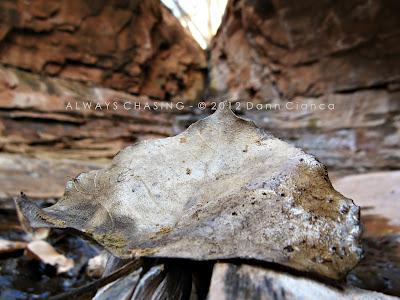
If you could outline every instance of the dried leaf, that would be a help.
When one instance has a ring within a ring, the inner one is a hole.
[[[3,239],[0,239],[0,254],[11,253],[25,248],[27,244],[28,243],[16,241],[11,241]]]
[[[111,166],[105,169],[83,173],[67,183],[65,194],[55,205],[41,210],[25,198],[18,199],[17,203],[21,211],[33,227],[75,228],[89,235],[118,257],[125,258],[146,256],[159,257],[176,257],[203,260],[229,258],[254,259],[278,263],[300,270],[314,272],[333,278],[340,278],[357,263],[361,257],[359,209],[353,202],[334,190],[327,175],[326,168],[313,157],[257,128],[254,124],[239,118],[226,105],[214,114],[192,125],[183,133],[171,138],[140,142],[123,150],[115,157]]]
[[[26,255],[29,257],[42,261],[42,262],[53,266],[57,268],[57,272],[58,274],[66,272],[73,268],[74,264],[73,260],[67,258],[63,255],[59,253],[48,243],[44,241],[38,240],[29,243],[26,249]]]
[[[103,251],[98,255],[90,259],[89,258],[88,265],[86,271],[86,272],[88,276],[96,278],[100,278],[103,274],[107,263],[108,256],[107,252]]]
[[[33,240],[43,240],[47,239],[50,233],[50,229],[48,228],[37,228],[32,232],[30,237],[29,238]]]

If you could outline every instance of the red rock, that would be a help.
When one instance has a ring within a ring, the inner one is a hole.
[[[156,0],[142,1],[132,5],[128,0],[105,2],[100,1],[88,3],[80,1],[34,1],[26,2],[21,0],[14,2],[1,2],[2,19],[0,23],[0,63],[28,70],[34,72],[98,84],[127,92],[140,93],[164,99],[176,96],[191,97],[191,101],[200,94],[204,87],[203,71],[206,67],[205,53],[194,40],[184,29],[170,11]],[[169,84],[144,84],[150,81],[167,82],[172,73],[180,83],[176,86]],[[182,80],[188,75],[192,80]]]
[[[284,106],[291,101],[299,103],[335,103],[335,110],[292,110],[284,109],[265,111],[244,111],[245,115],[256,120],[258,124],[282,138],[298,144],[317,156],[331,168],[383,169],[400,167],[400,157],[395,142],[400,140],[399,122],[393,117],[400,115],[399,94],[389,87],[400,83],[400,39],[398,33],[400,22],[396,12],[400,9],[399,2],[394,1],[384,2],[378,0],[368,1],[327,2],[315,1],[270,1],[262,0],[252,1],[240,0],[230,2],[217,35],[212,39],[210,65],[211,90],[216,96],[226,95],[231,98],[256,103],[276,103]],[[342,144],[351,145],[343,150]]]
[[[10,152],[27,153],[68,158],[101,158],[113,156],[125,145],[146,138],[165,137],[173,134],[173,110],[162,111],[140,110],[134,109],[134,103],[151,104],[155,101],[145,96],[139,97],[109,89],[93,86],[73,81],[56,78],[49,78],[9,68],[0,67],[0,107],[4,109],[0,113],[0,146],[3,151]],[[82,103],[91,104],[91,109],[85,109]],[[103,109],[95,109],[96,104],[103,105]],[[124,108],[124,102],[130,103],[129,109]],[[109,107],[104,106],[108,103]]]

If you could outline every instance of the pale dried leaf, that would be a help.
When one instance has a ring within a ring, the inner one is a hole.
[[[31,258],[39,260],[46,264],[52,265],[52,266],[56,267],[58,274],[66,272],[73,268],[74,264],[73,260],[65,257],[65,256],[59,253],[48,243],[44,241],[40,240],[36,240],[29,243],[26,249],[26,255]]]
[[[103,274],[107,263],[108,257],[108,256],[107,252],[103,251],[103,252],[90,259],[89,259],[87,267],[86,272],[88,276],[96,278],[100,278]]]
[[[202,260],[229,258],[254,259],[278,263],[300,270],[314,272],[333,278],[340,278],[357,263],[362,255],[358,240],[361,232],[359,220],[359,208],[351,201],[333,189],[324,166],[313,157],[259,129],[252,123],[237,117],[226,107],[192,125],[183,133],[171,138],[141,142],[124,149],[115,157],[111,166],[105,169],[83,173],[67,183],[65,194],[55,205],[42,210],[23,198],[16,202],[32,227],[45,227],[74,228],[87,234],[120,258],[148,256],[157,257],[175,257]]]
[[[0,254],[11,253],[25,248],[27,244],[28,243],[17,241],[11,241],[3,239],[0,239]]]
[[[50,233],[50,228],[38,228],[29,234],[29,239],[34,240],[43,240],[47,239]]]

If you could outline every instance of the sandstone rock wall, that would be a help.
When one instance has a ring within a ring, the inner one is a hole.
[[[229,2],[222,24],[212,44],[210,65],[211,89],[217,95],[227,95],[232,98],[259,103],[279,104],[281,108],[245,110],[245,114],[276,135],[293,142],[307,149],[333,168],[398,168],[400,164],[400,35],[399,1],[302,1],[238,0]],[[318,108],[321,103],[334,104],[334,110]],[[297,104],[307,104],[306,109],[295,109]],[[316,104],[317,110],[309,104]]]
[[[35,198],[48,198],[61,196],[66,181],[80,172],[103,165],[122,148],[142,139],[157,138],[173,135],[183,128],[174,130],[177,111],[172,110],[156,111],[145,109],[135,109],[134,105],[166,101],[177,96],[189,102],[197,98],[204,89],[206,61],[205,53],[169,10],[156,0],[136,1],[121,0],[103,1],[99,0],[89,1],[70,0],[26,1],[0,1],[0,207],[3,198],[8,208],[10,198],[17,196],[21,190]],[[130,110],[123,107],[125,102],[130,102]],[[90,110],[82,106],[84,102],[91,105]],[[102,109],[93,109],[98,104],[102,104]],[[67,108],[68,102],[73,107]]]
[[[203,89],[204,69],[206,65],[205,54],[189,34],[188,35],[171,12],[156,0],[137,1],[119,0],[105,1],[53,0],[47,1],[43,0],[25,1],[0,1],[0,63],[43,75],[54,76],[95,84],[135,94],[142,94],[162,99],[179,96],[189,99],[195,99]]]
[[[34,155],[43,154],[50,156],[74,158],[111,158],[124,146],[143,139],[165,137],[173,134],[172,127],[172,111],[168,110],[158,112],[144,109],[144,104],[155,102],[146,96],[136,96],[106,88],[88,86],[82,83],[58,78],[41,77],[38,75],[15,69],[0,67],[0,146],[3,152],[22,153]],[[136,104],[142,104],[141,109],[134,109]]]

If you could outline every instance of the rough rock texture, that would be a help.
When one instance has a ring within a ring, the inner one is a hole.
[[[44,155],[80,159],[113,157],[123,146],[142,139],[164,137],[172,134],[172,124],[169,115],[173,110],[160,110],[156,111],[144,108],[145,103],[151,104],[155,101],[146,96],[135,96],[122,92],[100,87],[91,87],[81,83],[57,78],[44,77],[15,69],[0,67],[0,146],[2,151]],[[141,109],[135,109],[135,103],[141,104]],[[102,106],[96,108],[97,103]]]
[[[344,287],[332,286],[310,279],[298,277],[289,274],[247,265],[238,266],[233,264],[219,263],[214,266],[214,269],[208,299],[213,300],[244,299],[254,299],[267,300],[271,299],[278,300],[318,300],[322,299],[327,300],[347,299],[360,300],[364,300],[397,299],[397,298],[378,293],[350,287]]]
[[[102,86],[137,94],[143,94],[163,99],[179,95],[187,99],[195,99],[203,88],[203,72],[206,65],[204,52],[193,39],[183,28],[169,10],[156,0],[140,1],[117,0],[107,1],[80,1],[76,0],[52,1],[43,0],[27,1],[0,1],[0,63],[37,73],[60,77],[97,84]]]
[[[18,201],[19,208],[33,227],[43,227],[75,228],[89,235],[117,256],[123,258],[144,256],[189,258],[199,260],[234,258],[254,259],[282,264],[299,270],[312,272],[336,279],[341,277],[357,263],[361,256],[361,249],[358,244],[361,231],[359,217],[359,207],[333,189],[324,166],[313,157],[257,128],[254,124],[239,118],[226,105],[211,116],[192,125],[183,133],[171,138],[140,142],[123,150],[115,157],[111,166],[105,169],[82,174],[67,183],[65,194],[55,205],[42,210],[24,197]]]
[[[100,168],[106,163],[98,160],[53,159],[43,157],[39,158],[14,154],[0,153],[0,209],[12,209],[13,203],[10,199],[20,195],[21,191],[33,199],[59,199],[64,193],[65,182],[74,177],[81,172],[88,171]]]
[[[181,125],[176,110],[169,109],[161,110],[153,110],[145,108],[145,103],[152,105],[157,102],[146,96],[135,96],[122,92],[106,88],[91,86],[65,79],[46,77],[13,68],[0,66],[0,208],[12,207],[13,202],[8,200],[19,195],[21,191],[34,198],[57,198],[62,195],[66,181],[82,172],[98,168],[114,156],[121,148],[140,140],[170,136],[186,127]],[[135,108],[135,104],[141,104],[140,109]],[[97,103],[102,106],[96,108]],[[188,111],[179,111],[184,114]]]
[[[170,136],[181,130],[174,111],[156,111],[148,109],[136,109],[134,104],[153,104],[156,98],[165,99],[180,96],[185,100],[193,100],[202,91],[206,62],[204,52],[165,7],[157,0],[143,1],[38,1],[0,1],[0,148],[2,165],[0,169],[0,207],[12,207],[12,202],[6,200],[16,196],[22,191],[35,198],[56,198],[60,196],[60,184],[81,172],[96,168],[128,144],[145,139]],[[128,101],[130,109],[125,109],[123,105]],[[102,108],[94,108],[100,103]],[[66,109],[68,102],[72,107]],[[11,156],[7,153],[19,153]]]
[[[400,153],[397,148],[400,143],[400,35],[399,1],[298,1],[242,0],[232,1],[228,5],[220,28],[212,44],[210,65],[211,89],[217,94],[227,94],[235,99],[260,103],[280,104],[281,108],[246,111],[249,117],[255,120],[259,126],[266,128],[279,137],[292,141],[314,154],[330,167],[361,169],[400,168]],[[318,108],[321,103],[333,103],[335,107],[334,111]],[[297,109],[296,104],[308,104],[306,109]],[[317,104],[317,109],[311,107],[310,103]]]

